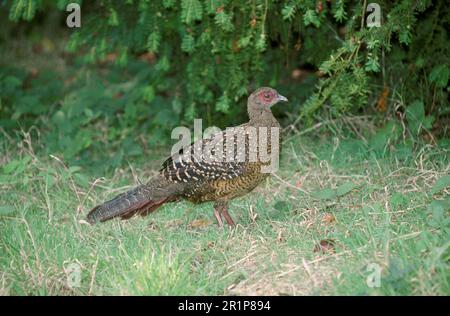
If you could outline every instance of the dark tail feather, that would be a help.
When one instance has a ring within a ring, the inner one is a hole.
[[[127,219],[132,217],[137,214],[146,215],[155,210],[164,203],[176,200],[176,190],[171,189],[170,185],[164,188],[160,186],[150,185],[142,185],[117,196],[113,199],[95,207],[87,214],[87,221],[92,224],[99,222],[103,222],[119,216],[123,219]]]

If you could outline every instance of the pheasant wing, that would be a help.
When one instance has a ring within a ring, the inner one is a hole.
[[[163,164],[161,171],[166,178],[174,182],[186,182],[225,179],[232,179],[241,175],[245,172],[245,160],[248,140],[244,137],[244,143],[239,143],[238,136],[243,131],[237,128],[228,129],[215,134],[209,138],[199,140],[183,150],[167,159]]]

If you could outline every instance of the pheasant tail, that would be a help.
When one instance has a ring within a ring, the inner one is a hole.
[[[152,212],[164,203],[177,200],[180,192],[179,187],[173,183],[169,183],[164,179],[159,176],[153,179],[147,184],[141,185],[131,190],[121,194],[109,201],[97,206],[91,210],[87,216],[88,222],[92,224],[98,222],[102,222],[119,216],[123,219],[127,219],[138,214],[144,216]]]

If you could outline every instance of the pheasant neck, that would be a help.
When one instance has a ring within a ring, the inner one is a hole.
[[[261,126],[269,125],[276,120],[272,113],[270,109],[266,108],[261,109],[260,107],[255,107],[249,106],[248,109],[249,120],[252,125],[263,125]]]

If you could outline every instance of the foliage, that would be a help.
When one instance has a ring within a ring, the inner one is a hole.
[[[191,124],[193,117],[203,117],[208,125],[228,126],[244,120],[246,95],[254,88],[263,85],[271,85],[286,91],[292,103],[282,111],[275,109],[286,118],[307,125],[320,118],[324,112],[336,117],[342,114],[384,112],[391,116],[404,113],[413,134],[432,129],[432,123],[448,117],[448,88],[450,48],[447,31],[450,20],[449,8],[441,2],[434,5],[428,0],[379,1],[382,11],[382,27],[367,27],[365,23],[366,14],[363,1],[269,0],[212,0],[208,1],[192,0],[145,0],[78,2],[82,4],[82,28],[69,30],[64,25],[68,0],[10,0],[5,2],[10,22],[0,36],[1,47],[6,50],[16,31],[26,40],[32,40],[45,47],[51,46],[42,31],[45,25],[56,26],[61,32],[53,41],[67,44],[65,53],[66,67],[61,71],[54,71],[52,66],[35,74],[29,68],[5,63],[0,74],[0,124],[9,131],[19,128],[27,130],[34,125],[44,130],[47,151],[60,153],[68,160],[76,162],[103,157],[102,148],[107,142],[116,152],[105,164],[115,166],[125,158],[142,153],[143,148],[161,143],[176,125]],[[312,72],[302,83],[293,77],[293,72]],[[372,107],[379,98],[390,106]],[[383,88],[388,93],[378,98]]]

